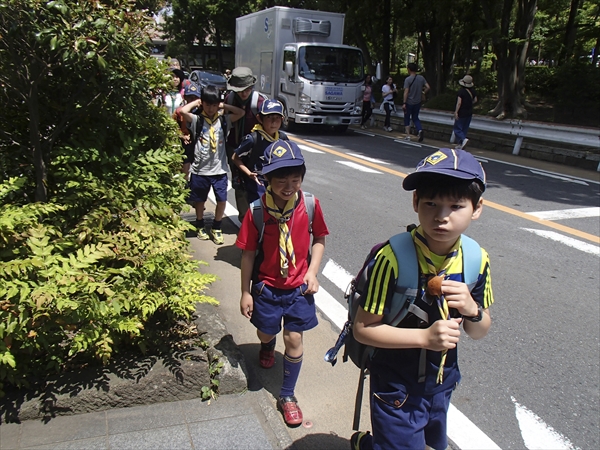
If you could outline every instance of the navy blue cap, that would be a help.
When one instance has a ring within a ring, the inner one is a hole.
[[[430,173],[434,173],[467,180],[477,180],[481,182],[485,191],[486,184],[486,176],[482,165],[474,158],[472,154],[466,151],[457,149],[441,148],[436,152],[428,156],[417,165],[416,170],[408,175],[403,182],[403,188],[408,191],[416,189],[418,180],[423,174]]]
[[[184,88],[184,96],[195,96],[199,98],[201,97],[201,91],[199,87],[195,84],[190,82],[190,83],[185,85]]]
[[[263,102],[260,109],[260,115],[278,114],[282,116],[284,115],[283,109],[283,105],[279,101],[271,99],[268,99]]]
[[[284,167],[289,167],[304,165],[304,159],[300,149],[293,141],[277,140],[269,145],[264,151],[262,173],[265,174]]]

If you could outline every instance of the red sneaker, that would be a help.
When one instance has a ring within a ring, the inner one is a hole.
[[[283,414],[284,420],[288,426],[297,426],[303,423],[303,417],[302,412],[299,406],[298,406],[296,398],[293,396],[287,396],[283,397],[280,397],[278,401],[278,406]]]
[[[265,350],[261,349],[259,352],[259,363],[261,367],[267,369],[272,367],[275,363],[275,350]]]

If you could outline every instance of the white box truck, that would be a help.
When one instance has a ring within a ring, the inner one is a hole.
[[[360,49],[350,46],[343,45],[344,14],[320,11],[313,11],[277,6],[237,18],[235,60],[236,67],[244,66],[250,68],[258,79],[255,89],[271,98],[279,100],[284,105],[287,119],[283,126],[289,130],[295,124],[315,124],[332,125],[342,132],[352,124],[361,124],[364,72],[364,59]]]

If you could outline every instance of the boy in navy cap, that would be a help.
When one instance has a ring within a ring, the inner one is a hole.
[[[461,235],[482,212],[482,195],[485,189],[485,174],[481,165],[470,153],[461,150],[441,149],[420,162],[415,171],[404,178],[403,189],[413,191],[413,206],[421,224],[411,231],[416,250],[419,269],[419,292],[414,304],[428,314],[428,324],[409,314],[396,328],[382,323],[383,313],[389,309],[398,276],[398,261],[388,243],[377,254],[364,300],[358,309],[353,328],[355,338],[360,342],[377,348],[370,359],[371,419],[373,434],[358,431],[351,438],[352,449],[423,449],[427,446],[439,450],[447,448],[447,414],[451,395],[461,378],[457,360],[457,345],[460,335],[460,326],[472,339],[480,339],[487,335],[492,322],[488,309],[493,302],[488,253],[477,245],[464,246],[470,238]],[[472,286],[465,285],[464,262],[468,258],[477,261],[479,269]]]
[[[234,152],[232,158],[233,163],[237,166],[244,175],[246,196],[249,204],[260,198],[266,191],[264,179],[261,174],[262,166],[262,157],[266,148],[273,142],[279,139],[288,140],[287,135],[279,130],[282,124],[284,117],[283,106],[279,101],[270,99],[263,102],[257,117],[259,123],[254,126],[251,133],[246,136],[239,146]]]
[[[267,178],[269,186],[262,198],[262,224],[255,223],[254,214],[245,214],[235,245],[242,249],[241,276],[242,293],[240,303],[240,311],[256,327],[261,346],[259,353],[259,365],[267,370],[275,364],[275,346],[276,336],[281,330],[283,320],[283,336],[285,347],[283,362],[283,381],[278,401],[278,408],[282,411],[285,422],[291,427],[302,424],[303,417],[294,394],[295,387],[302,364],[303,352],[303,331],[314,328],[317,324],[314,296],[319,287],[317,275],[324,251],[325,237],[329,234],[319,202],[314,198],[314,211],[311,223],[301,188],[306,169],[301,151],[294,142],[278,140],[268,146],[264,154],[262,173]]]

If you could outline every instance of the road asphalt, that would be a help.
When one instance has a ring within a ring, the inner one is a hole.
[[[56,417],[48,421],[32,420],[0,425],[0,449],[211,449],[324,449],[333,450],[350,448],[349,440],[353,432],[352,422],[359,372],[353,364],[339,362],[334,368],[323,360],[324,353],[335,343],[339,330],[319,312],[319,325],[304,334],[304,362],[296,390],[296,395],[304,415],[304,423],[296,428],[287,427],[275,405],[282,379],[282,359],[284,348],[280,334],[276,347],[276,363],[272,369],[261,369],[258,363],[259,342],[254,327],[239,312],[240,282],[239,262],[241,253],[234,244],[238,227],[226,219],[223,223],[225,244],[218,246],[210,241],[201,241],[193,237],[189,239],[194,258],[206,262],[199,270],[217,275],[219,279],[206,292],[220,301],[220,305],[214,309],[220,316],[245,357],[247,369],[248,389],[245,393],[223,395],[209,402],[203,402],[199,399],[114,409],[91,413]],[[363,430],[369,428],[367,394],[362,401],[361,426]],[[382,130],[372,130],[376,133],[397,138],[403,136],[398,132],[389,133]],[[518,159],[512,156],[485,152],[490,156],[505,160]],[[446,143],[425,139],[424,144],[435,146],[450,146]],[[207,202],[207,218],[212,215],[214,206]],[[586,171],[564,168],[574,176]],[[557,166],[537,161],[538,166]],[[468,148],[475,154],[484,154],[476,149]]]

